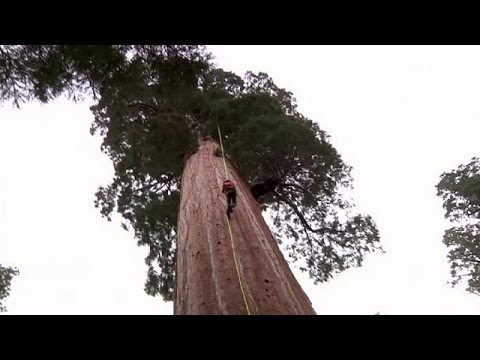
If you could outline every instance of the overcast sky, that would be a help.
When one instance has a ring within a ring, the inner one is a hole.
[[[368,256],[363,268],[347,270],[327,284],[313,285],[306,275],[295,273],[319,314],[480,314],[480,297],[448,285],[449,271],[442,234],[449,225],[444,219],[441,200],[435,194],[441,172],[450,170],[480,154],[480,46],[211,46],[218,65],[241,75],[247,70],[267,72],[278,85],[293,92],[302,113],[319,124],[331,137],[331,141],[348,164],[353,166],[354,190],[353,195],[360,211],[371,214],[378,225],[386,255]],[[48,105],[29,104],[18,110],[7,104],[0,106],[0,264],[19,267],[21,273],[14,281],[11,294],[6,303],[10,314],[172,314],[173,305],[145,295],[143,289],[146,273],[144,261],[146,249],[138,248],[132,234],[121,229],[118,220],[108,223],[93,206],[94,194],[98,186],[107,184],[114,173],[108,158],[100,152],[100,138],[90,136],[89,129],[92,119],[88,102],[73,104],[63,98]]]

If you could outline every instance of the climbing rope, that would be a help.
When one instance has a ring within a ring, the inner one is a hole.
[[[230,236],[232,251],[235,267],[237,275],[245,306],[248,315],[251,315],[251,313],[247,298],[245,293],[243,284],[236,255],[235,250],[230,222],[228,217],[226,214],[226,218]],[[224,166],[225,174],[226,179],[228,180],[228,175],[225,157],[222,139],[220,128],[217,121],[216,123],[220,142],[220,144]]]

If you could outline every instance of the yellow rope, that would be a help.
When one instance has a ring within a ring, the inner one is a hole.
[[[219,138],[222,154],[226,179],[228,180],[228,175],[225,158],[223,145],[221,133],[218,123],[217,121],[217,128],[219,136]]]
[[[232,232],[228,216],[226,216],[230,237],[234,262],[239,283],[247,313],[249,315],[251,315],[250,309],[246,295],[244,289],[243,283],[241,277],[238,263],[235,251]],[[217,121],[217,128],[219,136],[220,144],[222,152],[222,156],[224,164],[225,173],[226,179],[228,179],[228,175],[225,158],[223,145],[221,133],[220,128]]]
[[[245,293],[244,288],[242,281],[236,256],[234,248],[233,238],[230,223],[228,217],[227,218],[227,222],[229,230],[232,248],[233,257],[237,275],[244,302],[246,309],[248,315],[252,315],[251,314],[247,298]]]

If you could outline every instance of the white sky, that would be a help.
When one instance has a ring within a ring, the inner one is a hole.
[[[363,268],[347,270],[329,283],[315,286],[305,274],[295,273],[319,314],[480,314],[480,298],[448,285],[449,271],[442,235],[448,226],[435,187],[442,172],[450,170],[480,154],[480,46],[210,46],[220,66],[241,75],[247,70],[267,72],[278,85],[293,92],[302,113],[320,124],[331,136],[331,141],[349,165],[353,166],[354,199],[361,210],[372,215],[379,228],[387,255],[368,256]],[[19,111],[6,104],[0,107],[0,264],[19,267],[21,273],[14,281],[11,294],[6,302],[10,314],[172,314],[173,306],[143,293],[143,284],[146,276],[145,249],[138,248],[132,234],[121,229],[117,220],[109,224],[92,205],[97,186],[108,184],[113,174],[111,162],[99,149],[101,140],[90,136],[89,129],[92,118],[87,103],[76,104],[60,99],[48,105],[28,104]]]

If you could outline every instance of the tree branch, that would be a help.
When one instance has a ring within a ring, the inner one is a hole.
[[[278,185],[282,187],[292,188],[296,189],[300,191],[306,196],[310,196],[316,201],[319,203],[323,202],[321,201],[323,200],[319,197],[309,192],[308,190],[301,186],[297,184],[291,183],[283,183]]]
[[[479,212],[480,212],[480,208],[477,209],[469,212],[468,215],[473,215]],[[471,206],[471,203],[470,204]]]
[[[295,155],[293,155],[284,160],[288,161],[287,162],[287,165],[283,168],[287,169],[292,170],[295,162]],[[277,163],[274,164],[278,167]],[[287,171],[288,173],[288,170]]]
[[[270,164],[266,161],[264,161],[264,165],[270,173],[274,174],[273,175],[278,177],[278,174],[275,168],[270,166]]]
[[[466,249],[471,253],[464,254],[462,257],[467,261],[475,263],[480,264],[480,260],[475,253],[473,253],[470,249]]]
[[[299,185],[291,183],[283,183],[279,185],[282,187],[288,187],[300,190],[302,192],[307,195],[308,191]]]
[[[286,197],[280,194],[276,191],[272,191],[275,196],[277,196],[278,199],[286,204],[291,207],[291,208],[295,213],[296,214],[306,230],[315,233],[323,234],[329,231],[332,232],[339,233],[336,230],[323,227],[322,228],[314,229],[309,225],[307,221],[298,208],[293,202]]]
[[[151,183],[145,185],[139,188],[138,188],[131,190],[135,193],[137,193],[142,192],[147,189],[151,189],[156,186],[160,185],[162,186],[158,189],[154,189],[155,192],[162,191],[167,185],[167,189],[169,189],[171,184],[172,178],[168,178],[163,180],[155,180]]]
[[[154,106],[144,103],[139,102],[137,103],[133,103],[128,105],[129,108],[137,106],[142,107],[146,109],[148,109],[153,112],[154,115],[158,114],[158,109]]]

